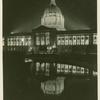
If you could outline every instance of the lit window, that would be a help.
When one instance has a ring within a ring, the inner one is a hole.
[[[19,36],[19,42],[18,43],[20,47],[21,44],[21,38]]]
[[[30,35],[27,39],[28,45],[29,47],[31,44],[31,39]]]
[[[76,36],[73,36],[73,45],[76,45]]]
[[[46,37],[45,35],[46,39],[46,45],[49,45],[50,43],[49,37],[49,33],[46,33]]]
[[[84,69],[85,68],[81,67],[81,74],[84,74]]]
[[[45,73],[46,71],[45,75],[48,76],[49,76],[49,72],[50,70],[49,71],[50,64],[48,63],[46,63],[46,68]]]
[[[97,44],[97,35],[95,34],[93,34],[93,44]]]
[[[15,38],[13,38],[13,46],[17,45],[16,44]]]
[[[64,72],[64,64],[61,64],[61,72]]]
[[[69,36],[69,45],[72,45],[72,36]]]
[[[76,66],[73,66],[72,70],[72,74],[73,72],[75,75],[76,71]]]
[[[41,70],[44,71],[45,69],[45,63],[41,63]]]
[[[19,47],[20,43],[20,38],[18,36],[18,40],[17,44]]]
[[[39,71],[40,67],[40,63],[38,61],[36,64],[36,71]]]
[[[22,38],[21,45],[23,45],[28,46],[28,38],[26,37],[24,38]]]
[[[77,73],[80,74],[81,72],[81,68],[77,66]]]
[[[93,76],[97,76],[97,72],[95,71],[93,71]]]
[[[43,35],[41,38],[41,45],[45,45],[45,39]]]
[[[10,38],[10,45],[13,46],[13,38]]]
[[[65,43],[65,38],[64,37],[60,37],[61,43],[59,44],[64,45]]]
[[[78,36],[77,37],[77,45],[80,45],[80,38],[82,37]]]
[[[19,42],[19,37],[16,37],[16,46],[20,45],[18,44]]]
[[[89,35],[85,36],[85,45],[89,45],[89,36],[87,36]]]
[[[60,70],[60,64],[57,64],[57,71],[59,74]]]
[[[36,36],[36,45],[40,45],[40,43],[39,36]]]
[[[11,46],[11,39],[9,37],[8,42],[9,46]]]
[[[72,65],[67,66],[69,67],[69,72],[72,72]]]
[[[65,36],[65,45],[68,45],[68,36]]]
[[[57,36],[57,45],[61,45],[60,44],[61,41],[59,36]]]
[[[27,38],[23,36],[22,39],[22,41],[20,41],[20,45],[27,46]]]
[[[89,69],[86,69],[86,73],[89,74]]]
[[[16,36],[14,39],[14,46],[16,46]]]
[[[18,43],[18,37],[16,37],[16,47]]]
[[[46,45],[49,45],[50,43],[49,37],[46,37]]]
[[[65,73],[68,73],[68,66],[69,65],[65,64]]]
[[[81,45],[84,45],[85,41],[85,36],[81,36]]]

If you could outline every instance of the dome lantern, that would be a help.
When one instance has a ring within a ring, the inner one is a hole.
[[[56,5],[56,4],[55,0],[51,0],[51,4],[50,2],[51,5]]]

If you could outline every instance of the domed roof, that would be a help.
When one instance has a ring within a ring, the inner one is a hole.
[[[64,18],[60,9],[57,5],[56,6],[55,0],[51,0],[50,4],[45,10],[42,18],[41,19],[41,24],[48,27],[53,28],[55,28],[59,30],[60,29],[61,30],[65,30],[64,25]]]
[[[51,4],[50,3],[49,7],[46,8],[44,12],[45,13],[57,13],[62,14],[60,9],[57,5]]]

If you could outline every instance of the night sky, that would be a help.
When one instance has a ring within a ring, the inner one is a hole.
[[[41,17],[43,14],[46,7],[48,7],[50,0],[3,0],[3,19],[4,33],[5,35],[10,33],[11,32],[31,32],[33,28],[39,25],[40,25]],[[65,28],[68,30],[83,30],[85,29],[96,30],[96,21],[97,9],[96,0],[56,0],[56,2],[58,6],[61,10],[65,18]]]

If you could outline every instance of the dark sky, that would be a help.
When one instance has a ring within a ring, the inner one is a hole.
[[[23,32],[21,31],[27,32],[31,32],[33,28],[39,25],[40,23],[41,15],[42,17],[45,8],[49,6],[50,0],[3,0],[3,17],[4,23],[3,21],[4,27],[4,34],[8,34],[13,31],[14,32]],[[69,30],[74,30],[92,29],[92,30],[96,29],[96,19],[97,15],[96,13],[97,9],[96,4],[97,3],[96,0],[56,0],[56,2],[58,6],[61,10],[65,18],[65,28]]]

